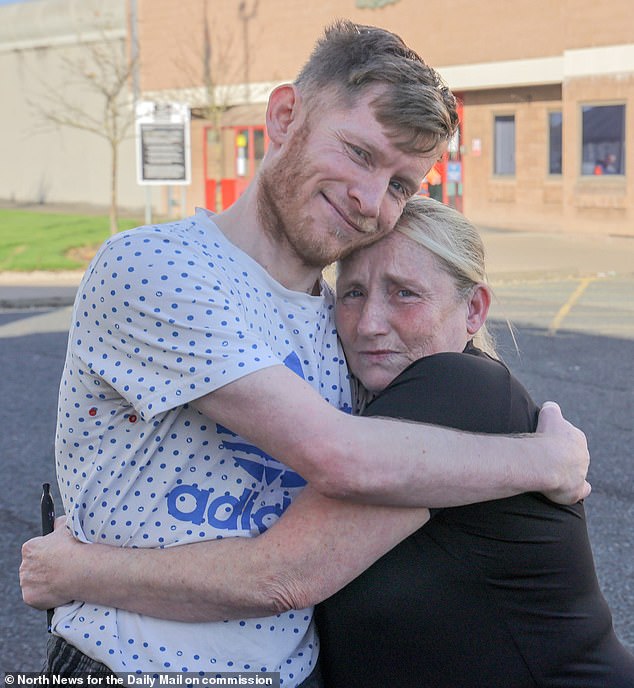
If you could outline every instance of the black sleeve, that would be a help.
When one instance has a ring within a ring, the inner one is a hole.
[[[524,387],[511,374],[506,366],[473,347],[468,347],[464,353],[441,353],[422,358],[412,364],[404,371],[375,399],[365,408],[364,415],[388,417],[427,423],[478,433],[503,434],[529,433],[535,431],[539,410]],[[431,516],[435,517],[443,509],[430,509]]]
[[[420,359],[407,368],[375,399],[365,408],[364,415],[390,417],[445,426],[467,431],[481,433],[509,434],[535,432],[539,410],[525,389],[503,364],[489,357],[475,348],[466,353],[440,353]]]

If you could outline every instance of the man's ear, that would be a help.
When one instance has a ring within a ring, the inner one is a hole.
[[[274,89],[270,95],[266,113],[266,122],[268,135],[271,142],[275,144],[281,144],[287,139],[291,126],[298,118],[300,107],[300,96],[293,84],[282,84]]]
[[[490,288],[485,284],[479,283],[474,286],[471,296],[467,302],[467,332],[473,336],[482,327],[486,320],[491,302],[491,293]]]

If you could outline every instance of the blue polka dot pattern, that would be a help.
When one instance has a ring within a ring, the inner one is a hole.
[[[56,445],[58,479],[65,506],[78,539],[128,547],[164,547],[230,536],[250,537],[261,533],[275,521],[305,483],[298,474],[225,428],[198,413],[188,403],[245,375],[272,365],[286,365],[339,409],[350,411],[349,380],[333,324],[334,297],[324,284],[321,298],[290,291],[271,279],[261,266],[226,240],[204,210],[181,222],[139,228],[113,237],[99,250],[78,291],[60,391]],[[118,671],[237,671],[241,670],[280,671],[284,687],[297,685],[312,671],[318,650],[311,609],[269,618],[206,624],[175,623],[90,604],[73,603],[56,611],[56,632],[87,654]]]

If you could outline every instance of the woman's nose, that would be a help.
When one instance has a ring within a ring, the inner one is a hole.
[[[378,299],[367,299],[363,306],[357,326],[358,333],[365,336],[374,336],[386,333],[389,328],[385,304]]]

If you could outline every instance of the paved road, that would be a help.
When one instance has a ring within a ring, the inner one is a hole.
[[[492,316],[502,355],[538,401],[552,398],[560,402],[568,418],[586,430],[593,458],[590,475],[594,493],[586,503],[590,533],[600,581],[613,613],[617,632],[626,645],[634,652],[634,460],[632,455],[634,411],[634,240],[613,246],[612,257],[597,268],[605,256],[597,249],[592,270],[574,252],[574,246],[556,238],[545,251],[546,242],[526,242],[524,236],[502,237],[488,235],[491,272],[497,295]],[[0,378],[2,385],[0,452],[0,512],[3,516],[2,549],[3,554],[0,587],[4,602],[0,611],[0,671],[38,670],[43,660],[46,639],[44,615],[22,605],[17,580],[20,544],[39,532],[39,497],[41,482],[53,481],[52,439],[54,432],[57,386],[62,366],[70,311],[61,305],[73,291],[71,286],[63,299],[50,285],[21,287],[38,290],[43,303],[55,296],[54,308],[26,309],[14,308],[0,312]],[[564,258],[549,266],[554,250],[561,250],[577,267],[568,269]],[[6,287],[0,289],[0,303],[17,293]],[[518,352],[503,318],[512,319]],[[539,253],[530,261],[526,259],[531,250]],[[495,250],[506,250],[503,262]]]

